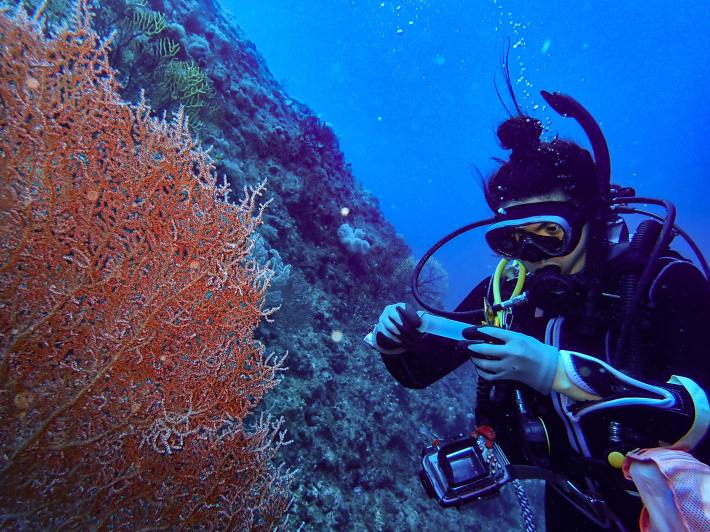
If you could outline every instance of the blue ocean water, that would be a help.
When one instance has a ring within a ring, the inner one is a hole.
[[[523,111],[538,117],[555,132],[587,145],[580,127],[545,108],[538,90],[556,90],[572,95],[588,108],[600,123],[611,149],[613,181],[635,187],[639,194],[669,199],[678,205],[678,223],[694,235],[701,248],[710,250],[709,169],[710,107],[707,96],[710,71],[706,46],[710,16],[706,1],[698,0],[676,2],[589,0],[585,1],[461,0],[317,0],[284,2],[280,0],[224,0],[223,4],[254,43],[287,93],[308,105],[334,128],[355,177],[380,199],[383,212],[419,256],[442,235],[463,224],[488,215],[475,168],[488,175],[497,165],[490,157],[506,155],[496,144],[495,128],[507,115],[494,90],[494,75],[502,89],[500,55],[510,39],[510,70],[514,87]],[[471,265],[454,250],[442,256],[454,285],[468,286]],[[479,237],[474,257],[485,254]],[[477,270],[470,279],[480,279],[485,272]]]

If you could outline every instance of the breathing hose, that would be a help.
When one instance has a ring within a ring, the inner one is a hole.
[[[661,230],[660,224],[653,220],[645,220],[639,226],[630,244],[629,251],[632,260],[631,267],[621,276],[620,289],[620,314],[622,318],[622,327],[620,331],[616,352],[616,359],[621,371],[637,378],[641,377],[643,365],[641,358],[642,351],[641,340],[641,331],[638,325],[638,320],[633,308],[636,294],[639,288],[639,281],[640,275],[637,267],[645,257],[649,256]]]
[[[633,373],[636,366],[637,375],[642,365],[639,351],[636,355],[631,354],[629,344],[632,329],[639,305],[643,296],[647,294],[652,280],[656,264],[661,255],[669,246],[674,236],[673,229],[675,224],[676,212],[675,206],[671,202],[649,198],[629,197],[616,198],[612,201],[619,204],[636,203],[649,203],[663,206],[666,210],[666,217],[659,231],[657,223],[651,220],[647,221],[655,225],[655,239],[650,229],[651,225],[646,225],[643,235],[638,234],[646,222],[641,223],[632,243],[632,249],[639,236],[638,251],[647,263],[635,284],[635,289],[631,291],[631,280],[628,281],[629,285],[626,289],[627,293],[622,295],[622,300],[627,299],[623,304],[623,319],[615,352],[615,357],[621,361],[620,365]]]

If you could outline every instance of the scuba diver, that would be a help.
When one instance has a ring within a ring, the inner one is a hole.
[[[476,471],[477,441],[487,442],[482,450],[500,449],[496,463],[510,464],[510,476],[545,479],[545,523],[549,530],[626,530],[638,528],[642,505],[637,486],[620,470],[628,453],[636,449],[670,448],[683,450],[705,464],[710,459],[707,354],[707,328],[710,323],[710,271],[696,244],[675,223],[675,208],[667,201],[636,197],[633,189],[611,185],[608,149],[599,126],[578,102],[565,94],[542,92],[542,96],[559,115],[574,118],[587,134],[595,157],[575,143],[563,139],[541,140],[542,123],[520,111],[509,83],[517,113],[498,126],[497,137],[510,156],[484,183],[484,196],[495,216],[459,229],[436,244],[419,262],[412,279],[413,294],[424,311],[400,302],[386,307],[366,341],[379,352],[389,373],[405,387],[416,389],[428,386],[470,360],[478,373],[476,420],[485,430],[479,429],[447,451],[440,441],[424,452],[422,477],[429,492],[445,506],[478,499],[487,489],[496,489],[511,478],[484,465]],[[417,293],[417,278],[427,260],[442,246],[461,233],[485,227],[487,244],[502,259],[495,274],[475,287],[453,312],[430,307]],[[671,240],[680,234],[696,253],[703,271],[670,247]],[[647,216],[631,237],[621,214],[642,214]],[[665,217],[634,206],[639,204],[665,207]],[[460,460],[468,448],[471,462]]]

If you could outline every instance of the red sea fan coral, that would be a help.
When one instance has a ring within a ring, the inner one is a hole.
[[[70,24],[51,38],[45,37],[36,18],[29,18],[22,9],[0,14],[0,495],[0,524],[22,529],[129,527],[171,528],[270,529],[279,522],[289,502],[290,473],[272,465],[272,459],[284,440],[281,422],[262,417],[250,431],[244,421],[278,380],[283,360],[270,361],[253,337],[254,328],[266,313],[262,304],[271,273],[250,259],[253,232],[262,219],[256,202],[261,189],[247,191],[240,205],[226,203],[226,190],[217,184],[211,159],[191,138],[182,113],[171,123],[151,118],[143,100],[137,107],[121,102],[107,56],[108,42],[100,42],[91,28],[86,2],[81,0]]]

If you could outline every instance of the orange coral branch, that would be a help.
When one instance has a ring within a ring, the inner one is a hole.
[[[208,522],[210,527],[275,527],[288,505],[289,473],[273,467],[270,460],[285,442],[279,423],[263,419],[249,432],[244,422],[267,391],[277,384],[284,359],[270,361],[252,335],[259,321],[271,312],[262,308],[271,273],[253,262],[251,236],[260,223],[264,206],[257,201],[263,189],[247,190],[239,205],[225,203],[210,159],[191,137],[182,112],[171,122],[152,118],[144,98],[135,107],[121,101],[108,58],[109,39],[101,42],[91,29],[86,0],[79,0],[71,23],[52,38],[45,38],[38,23],[19,8],[13,15],[0,10],[0,131],[0,295],[0,412],[0,510],[3,524],[19,528],[62,528],[183,527]]]

